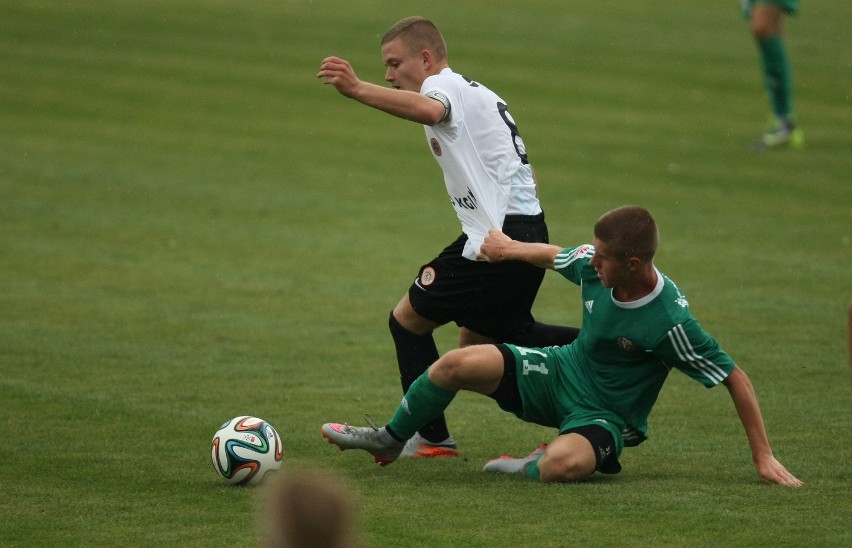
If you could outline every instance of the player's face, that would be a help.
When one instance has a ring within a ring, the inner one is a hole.
[[[385,79],[395,88],[408,91],[419,92],[422,84],[427,75],[422,57],[418,55],[412,55],[408,48],[404,46],[401,40],[397,38],[386,43],[382,47],[382,55],[384,64],[387,69]]]
[[[598,238],[594,238],[595,253],[589,263],[594,267],[603,286],[609,288],[618,287],[624,284],[625,280],[629,277],[629,266],[625,260],[617,257],[610,250],[609,246]]]

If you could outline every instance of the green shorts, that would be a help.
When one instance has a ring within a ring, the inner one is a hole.
[[[620,416],[591,402],[583,389],[569,378],[567,372],[574,370],[560,362],[568,357],[558,351],[559,347],[539,348],[532,349],[505,344],[514,357],[517,387],[522,405],[522,409],[512,409],[502,406],[507,411],[511,412],[524,421],[558,429],[560,434],[580,426],[596,425],[605,429],[611,434],[615,444],[615,459],[612,459],[612,467],[602,467],[601,471],[607,473],[617,473],[620,469],[618,459],[624,447],[623,430],[626,424]]]
[[[791,15],[796,13],[798,9],[799,0],[741,0],[743,14],[746,19],[750,18],[752,6],[757,3],[769,4],[778,6],[782,11]]]

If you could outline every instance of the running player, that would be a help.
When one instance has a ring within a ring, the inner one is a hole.
[[[797,126],[793,106],[792,73],[782,37],[782,19],[784,14],[795,14],[798,7],[798,0],[741,0],[745,17],[749,20],[751,31],[757,43],[765,85],[773,113],[769,127],[755,146],[761,149],[788,145],[797,148],[804,147],[804,136],[802,130]]]
[[[450,70],[446,45],[441,34],[432,22],[422,17],[409,17],[393,25],[381,39],[382,56],[390,88],[359,80],[349,62],[336,56],[323,59],[317,76],[345,96],[395,116],[423,124],[429,149],[442,169],[447,192],[461,225],[462,235],[421,268],[417,277],[390,315],[389,324],[396,350],[403,391],[439,357],[433,335],[434,328],[454,321],[460,328],[459,345],[501,341],[538,346],[566,344],[577,337],[577,329],[536,323],[530,311],[543,278],[543,271],[523,262],[490,263],[475,260],[481,244],[491,228],[499,228],[519,241],[548,242],[548,234],[533,172],[523,142],[505,101],[485,86]],[[457,447],[442,415],[421,427],[402,455],[410,457],[457,456]]]
[[[648,211],[638,206],[627,206],[605,213],[594,226],[594,244],[565,249],[547,244],[518,242],[498,231],[492,231],[480,249],[480,256],[489,261],[519,260],[556,271],[582,288],[583,324],[577,341],[563,347],[529,348],[507,344],[473,346],[448,352],[413,383],[386,427],[356,427],[335,423],[322,425],[323,436],[343,450],[355,448],[369,451],[381,465],[395,461],[406,441],[422,423],[445,410],[460,389],[478,392],[495,399],[501,408],[528,422],[558,428],[559,435],[546,446],[541,446],[523,459],[503,456],[486,463],[485,471],[522,474],[542,481],[570,481],[586,478],[595,472],[616,473],[622,469],[618,459],[624,446],[638,445],[647,438],[647,418],[669,372],[674,367],[708,388],[722,383],[727,388],[746,433],[759,479],[765,482],[797,487],[802,484],[773,456],[753,387],[748,377],[699,325],[689,310],[686,296],[652,263],[659,239],[656,223]]]

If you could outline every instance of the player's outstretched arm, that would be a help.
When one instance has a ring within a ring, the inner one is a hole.
[[[477,258],[491,263],[509,260],[515,260],[527,262],[543,268],[554,269],[554,259],[563,248],[557,246],[541,243],[531,243],[515,241],[497,229],[490,229],[488,235],[481,246]]]
[[[445,115],[445,108],[443,104],[436,100],[427,97],[416,92],[390,88],[381,86],[360,80],[349,62],[343,59],[331,56],[322,61],[317,77],[325,84],[329,84],[336,88],[339,93],[374,108],[401,118],[426,125],[434,125],[443,119]]]
[[[794,487],[800,486],[804,483],[790,473],[773,455],[766,432],[765,427],[752,383],[743,370],[736,365],[733,370],[723,382],[729,392],[746,433],[758,476],[762,482]]]

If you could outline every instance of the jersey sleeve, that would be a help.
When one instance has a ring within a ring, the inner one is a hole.
[[[709,388],[715,386],[724,380],[734,368],[735,363],[727,353],[721,349],[716,340],[702,329],[698,322],[691,316],[684,321],[675,325],[666,334],[654,351],[668,367],[674,367]]]
[[[440,91],[436,90],[432,90],[425,93],[424,95],[429,98],[435,100],[439,102],[443,105],[444,109],[444,113],[440,120],[437,122],[438,124],[445,121],[449,116],[451,112],[451,104],[449,99],[446,94]]]
[[[558,254],[554,260],[554,270],[573,283],[580,285],[585,272],[589,269],[589,262],[594,254],[594,246],[590,244],[584,244],[574,248],[566,248]]]
[[[421,86],[420,94],[437,101],[443,105],[445,110],[444,115],[440,121],[436,125],[448,122],[453,118],[453,114],[456,114],[455,118],[458,118],[462,111],[454,112],[454,104],[458,102],[458,89],[452,79],[440,74],[427,77]],[[451,135],[455,135],[455,126],[458,124],[448,124],[444,131]]]

